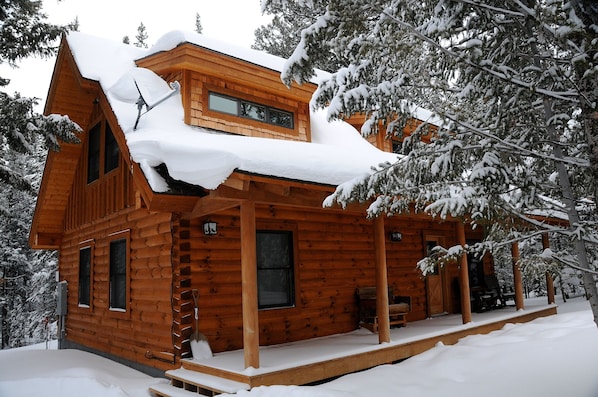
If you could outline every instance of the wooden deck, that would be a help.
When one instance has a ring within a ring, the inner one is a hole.
[[[260,368],[243,369],[243,350],[216,354],[213,358],[203,360],[183,360],[183,369],[236,382],[250,388],[263,385],[302,385],[318,382],[384,364],[400,361],[430,349],[440,342],[446,345],[455,344],[460,339],[469,335],[484,334],[501,329],[505,324],[526,322],[542,317],[557,314],[557,305],[528,306],[523,311],[517,311],[512,307],[481,313],[474,313],[472,322],[468,324],[461,324],[461,315],[448,315],[431,319],[409,323],[407,327],[391,329],[391,343],[378,344],[376,334],[364,329],[360,329],[350,333],[287,344],[260,348]]]

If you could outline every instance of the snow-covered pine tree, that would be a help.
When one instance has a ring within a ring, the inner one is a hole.
[[[305,8],[291,3],[287,4],[288,8],[283,13],[281,7],[277,4],[265,3],[262,10],[264,13],[273,15],[272,21],[267,25],[263,25],[257,28],[254,33],[255,39],[252,48],[257,50],[264,51],[277,56],[285,58],[289,58],[299,42],[301,35],[301,31],[312,24],[317,16],[311,9],[307,13]],[[328,56],[319,58],[316,67],[323,70],[331,71],[336,70],[342,66],[342,62],[336,59],[336,54],[329,48]]]
[[[0,226],[3,241],[0,245],[0,302],[1,346],[20,344],[25,335],[34,335],[36,326],[31,320],[31,288],[40,288],[40,284],[31,285],[31,279],[38,268],[43,274],[53,273],[55,262],[48,267],[39,258],[39,254],[32,254],[28,248],[27,239],[31,215],[33,209],[37,187],[34,183],[34,174],[39,180],[42,170],[41,161],[30,163],[41,144],[44,149],[59,150],[59,141],[76,142],[78,127],[66,117],[54,115],[44,116],[36,113],[33,108],[38,101],[34,98],[23,98],[18,93],[10,94],[1,89],[10,81],[0,77],[0,183],[2,193],[0,197]],[[31,56],[48,57],[56,53],[59,37],[68,30],[76,28],[77,22],[65,27],[45,23],[46,16],[41,11],[42,1],[7,0],[0,3],[0,62],[16,67],[21,59]],[[39,313],[45,315],[54,307],[52,293],[43,295],[47,302]],[[35,276],[35,280],[49,279],[40,273]],[[52,285],[44,282],[45,288],[52,289]]]
[[[7,161],[22,171],[28,183],[34,186],[32,190],[22,190],[0,181],[1,194],[0,195],[0,267],[0,309],[3,313],[0,322],[2,331],[1,347],[12,347],[21,346],[30,342],[38,342],[44,339],[47,325],[53,321],[55,309],[55,285],[56,255],[52,252],[40,252],[31,250],[28,245],[28,233],[36,197],[35,192],[40,184],[45,153],[40,137],[33,153],[8,152],[4,154],[3,161]]]
[[[202,34],[203,30],[201,23],[201,18],[199,13],[196,13],[195,20],[195,30],[197,33]]]
[[[516,1],[436,0],[429,2],[414,0],[268,0],[267,5],[279,7],[284,14],[298,6],[319,16],[314,23],[302,31],[301,39],[282,75],[284,82],[308,80],[313,74],[313,68],[331,47],[346,64],[318,87],[311,103],[317,107],[329,106],[329,118],[336,118],[362,112],[368,119],[362,132],[368,134],[376,132],[380,124],[387,135],[400,135],[405,123],[420,108],[431,110],[443,122],[437,129],[425,124],[403,141],[401,158],[394,164],[382,164],[372,176],[342,184],[326,203],[338,202],[343,205],[356,200],[375,200],[368,210],[369,216],[409,211],[411,203],[416,203],[416,209],[440,217],[458,217],[474,225],[493,226],[486,240],[477,247],[461,247],[467,250],[495,249],[513,242],[537,238],[544,233],[569,243],[562,251],[551,251],[549,259],[583,270],[583,283],[598,325],[598,295],[596,289],[596,246],[598,242],[596,213],[598,169],[598,31],[596,5],[592,0],[520,0]],[[564,215],[569,221],[569,227],[542,221],[545,215]],[[423,144],[420,137],[431,132],[433,137],[431,144]]]
[[[75,26],[62,27],[43,22],[46,17],[41,11],[42,3],[38,1],[18,0],[3,1],[0,7],[0,62],[16,67],[17,62],[28,56],[38,56],[46,58],[54,54],[57,48],[57,40],[65,31]],[[55,150],[58,149],[58,141],[73,142],[77,141],[75,133],[77,127],[65,117],[51,116],[43,116],[34,112],[33,107],[38,103],[36,98],[23,98],[17,93],[12,95],[0,90],[0,137],[4,140],[0,150],[3,160],[5,151],[15,150],[22,153],[31,152],[36,135],[44,135],[47,146]],[[23,189],[30,189],[29,185],[18,170],[13,168],[10,163],[3,161],[0,165],[0,180]],[[8,84],[9,80],[0,77],[0,89]]]
[[[135,37],[136,41],[134,44],[137,47],[144,48],[148,48],[148,46],[147,42],[148,36],[145,25],[141,21],[140,24],[137,29],[137,33]]]

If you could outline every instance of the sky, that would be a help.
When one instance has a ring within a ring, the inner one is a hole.
[[[268,23],[271,17],[262,15],[261,11],[260,0],[169,0],[165,2],[158,2],[143,0],[106,0],[100,1],[78,0],[44,0],[44,11],[51,23],[66,24],[78,18],[80,32],[121,42],[124,36],[129,36],[131,43],[135,42],[135,37],[139,25],[142,21],[149,36],[147,41],[150,45],[167,32],[180,29],[194,31],[195,27],[195,15],[199,12],[204,35],[212,37],[249,48],[254,43],[254,30],[260,26]],[[45,61],[37,59],[28,59],[21,63],[19,69],[15,70],[0,64],[0,76],[11,79],[11,83],[5,90],[9,93],[20,92],[22,96],[41,98],[40,111],[43,107],[49,86],[55,59]]]
[[[506,397],[515,396],[538,397],[568,396],[577,397],[596,397],[598,393],[598,379],[595,374],[598,363],[598,330],[594,324],[588,302],[582,296],[563,303],[559,296],[557,300],[559,314],[523,324],[508,324],[502,329],[486,335],[473,335],[463,338],[455,345],[438,344],[430,350],[394,365],[382,365],[369,370],[344,376],[333,381],[316,386],[265,386],[237,393],[236,397],[386,397],[402,396],[415,397],[442,397],[449,396],[472,397]],[[0,351],[0,396],[23,397],[80,397],[149,397],[148,387],[166,383],[163,379],[152,378],[127,367],[92,354],[74,350],[35,350],[21,348]],[[446,318],[436,318],[410,324],[404,331],[421,326],[423,331],[435,321],[444,322]],[[320,343],[315,350],[304,349],[302,354],[314,356],[322,350]],[[514,309],[508,308],[485,313],[490,316]],[[322,338],[328,350],[334,348],[329,338]],[[44,343],[33,348],[45,349]],[[526,307],[531,307],[532,302],[526,300]],[[542,297],[536,302],[545,302],[546,298]]]

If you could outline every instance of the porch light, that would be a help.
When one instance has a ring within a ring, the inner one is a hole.
[[[209,236],[218,234],[217,233],[217,223],[209,219],[203,223],[203,234]]]
[[[397,231],[392,231],[394,232],[390,232],[390,240],[393,241],[398,242],[402,241],[402,233]]]

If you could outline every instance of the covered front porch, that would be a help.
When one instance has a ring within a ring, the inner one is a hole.
[[[358,329],[352,332],[280,345],[260,347],[261,368],[243,368],[243,350],[232,351],[215,354],[212,358],[201,360],[183,360],[181,369],[166,372],[173,381],[173,385],[196,392],[212,389],[229,392],[264,385],[280,384],[285,385],[301,385],[318,382],[376,366],[403,360],[432,348],[439,342],[447,345],[456,343],[460,338],[476,334],[485,334],[502,328],[505,324],[531,321],[537,318],[557,314],[557,305],[547,304],[545,299],[525,301],[525,309],[519,310],[512,306],[481,313],[472,313],[472,321],[463,325],[461,314],[441,316],[420,321],[409,322],[406,327],[392,328],[390,334],[390,342],[380,344],[378,335],[366,329]],[[169,396],[166,390],[154,390],[155,395]]]

